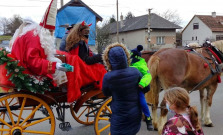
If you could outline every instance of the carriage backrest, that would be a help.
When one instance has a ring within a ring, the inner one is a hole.
[[[64,55],[59,54],[55,54],[55,58],[56,57],[62,61],[62,63],[66,63],[66,56]]]

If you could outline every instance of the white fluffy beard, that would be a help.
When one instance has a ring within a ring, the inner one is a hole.
[[[50,61],[54,61],[55,56],[53,55],[56,54],[56,48],[55,50],[54,40],[55,42],[53,35],[52,37],[49,30],[42,27],[41,27],[39,32],[38,34],[40,38],[40,43],[42,48],[44,49],[45,55],[47,55],[47,59]],[[56,60],[55,62],[57,62]]]
[[[47,55],[47,60],[52,61],[50,62],[55,62],[62,63],[62,61],[54,56],[56,53],[56,51],[54,43],[55,40],[53,36],[51,36],[51,34],[49,30],[42,27],[40,27],[40,30],[38,34],[40,38],[40,43],[42,48],[44,49],[45,55]],[[66,73],[58,70],[57,69],[53,75],[54,80],[58,85],[58,86],[62,84],[67,82],[67,80]]]

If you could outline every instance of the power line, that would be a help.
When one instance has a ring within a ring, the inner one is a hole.
[[[45,0],[27,0],[28,1],[43,1]],[[50,0],[47,1],[48,0],[46,0],[45,1],[50,2]]]
[[[39,6],[20,6],[8,5],[0,5],[0,7],[41,7]]]
[[[105,5],[87,5],[89,6],[102,7],[112,7],[116,4],[109,4]]]

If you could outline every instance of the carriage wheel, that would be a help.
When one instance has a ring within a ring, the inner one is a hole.
[[[86,125],[90,125],[94,124],[94,118],[98,109],[100,106],[100,104],[96,104],[101,100],[103,99],[93,100],[90,99],[86,101],[76,113],[74,110],[74,104],[71,104],[70,106],[70,110],[73,117],[78,123]]]
[[[110,135],[110,120],[112,112],[110,106],[112,99],[113,98],[110,98],[106,100],[99,109],[97,113],[95,118],[95,122],[94,126],[96,135],[100,135],[104,134],[103,135],[107,134]]]
[[[24,134],[22,135],[31,134],[43,134],[52,135],[54,134],[55,126],[55,119],[52,111],[50,107],[41,99],[31,95],[27,94],[7,94],[9,95],[2,96],[0,99],[0,135],[11,135]],[[35,103],[32,106],[31,103]],[[49,123],[52,126],[48,126]]]

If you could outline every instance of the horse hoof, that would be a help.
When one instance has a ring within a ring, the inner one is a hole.
[[[205,124],[206,127],[214,127],[212,123],[208,124]]]
[[[158,131],[158,128],[154,128],[154,131]]]

